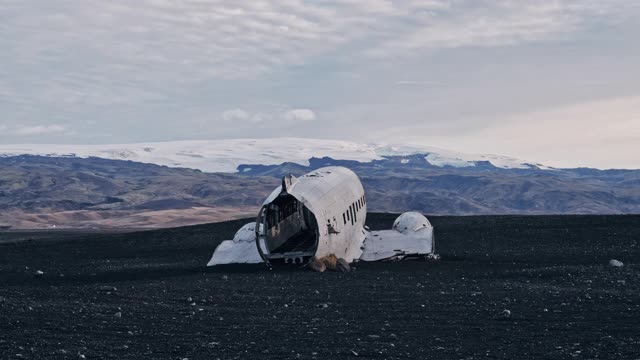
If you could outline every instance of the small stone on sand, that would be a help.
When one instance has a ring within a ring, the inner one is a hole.
[[[610,267],[614,267],[619,268],[624,266],[624,265],[621,261],[613,259],[611,261],[610,259],[609,263],[608,263]]]
[[[326,270],[326,266],[324,262],[314,257],[310,262],[309,265],[310,269],[317,272],[323,272]]]

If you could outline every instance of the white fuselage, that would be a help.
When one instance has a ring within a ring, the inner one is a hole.
[[[265,201],[258,217],[257,224],[262,226],[263,231],[256,234],[257,243],[263,259],[268,262],[281,258],[286,262],[302,263],[314,256],[318,258],[332,255],[350,262],[358,259],[362,253],[362,247],[366,234],[364,229],[367,207],[364,189],[357,175],[352,171],[343,167],[324,167],[297,178],[285,177],[282,184]]]
[[[367,201],[362,184],[355,172],[343,167],[324,167],[297,178],[290,176],[283,177],[282,185],[276,188],[264,202],[255,223],[245,224],[232,239],[224,241],[216,248],[208,266],[236,263],[257,263],[263,261],[268,264],[279,262],[303,265],[315,258],[325,265],[342,258],[349,263],[359,260],[371,261],[433,255],[434,245],[433,227],[424,215],[416,212],[405,212],[397,218],[391,230],[368,231],[364,228],[367,210]]]

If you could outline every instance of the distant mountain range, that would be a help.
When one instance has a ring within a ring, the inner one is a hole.
[[[0,228],[42,228],[53,227],[134,228],[179,226],[255,215],[263,199],[279,184],[281,176],[291,173],[299,175],[323,166],[336,165],[349,167],[360,176],[368,194],[370,211],[395,212],[414,210],[441,215],[514,214],[605,214],[640,213],[640,170],[554,169],[543,165],[501,156],[464,154],[433,148],[367,145],[339,141],[280,139],[276,140],[245,140],[199,141],[106,146],[0,145]]]
[[[543,165],[499,155],[468,154],[438,148],[418,145],[397,145],[367,144],[336,140],[331,140],[296,138],[279,138],[275,139],[241,139],[198,141],[181,141],[131,144],[96,145],[68,145],[48,144],[0,145],[0,156],[35,155],[54,157],[78,157],[82,158],[95,157],[114,160],[127,160],[160,165],[196,169],[206,172],[237,172],[239,166],[248,164],[277,165],[288,162],[304,165],[309,165],[309,159],[327,157],[337,160],[352,160],[360,162],[369,162],[391,157],[421,155],[429,164],[439,167],[473,167],[489,163],[497,168],[514,169],[527,169],[532,168],[549,169]],[[411,161],[407,158],[405,162]]]

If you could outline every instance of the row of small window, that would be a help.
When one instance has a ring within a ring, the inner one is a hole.
[[[343,221],[345,225],[349,222],[353,225],[356,221],[358,212],[365,207],[366,203],[366,198],[364,194],[362,197],[349,206],[349,208],[342,214],[343,216]]]

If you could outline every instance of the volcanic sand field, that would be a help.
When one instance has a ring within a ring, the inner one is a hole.
[[[440,261],[408,261],[388,263],[357,263],[352,273],[314,273],[305,269],[267,269],[262,265],[237,265],[208,269],[204,267],[219,241],[230,238],[246,220],[129,234],[27,233],[0,233],[0,358],[5,359],[134,359],[204,359],[287,358],[316,359],[365,358],[388,359],[473,359],[480,358],[523,359],[640,358],[640,216],[541,216],[535,217],[485,216],[477,217],[432,217]],[[372,229],[389,229],[395,214],[369,214],[368,224]],[[624,261],[622,269],[606,266],[610,258]]]

